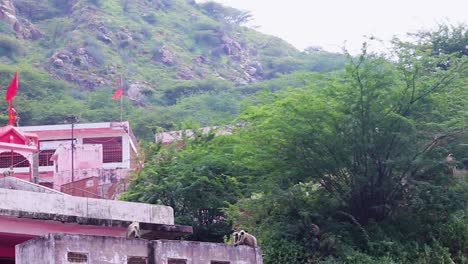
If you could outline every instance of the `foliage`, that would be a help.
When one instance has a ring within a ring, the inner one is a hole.
[[[235,171],[229,160],[229,153],[223,152],[216,148],[218,144],[223,143],[223,138],[214,139],[212,135],[201,135],[195,135],[195,140],[185,142],[182,149],[175,151],[174,146],[166,148],[151,144],[146,149],[146,158],[145,167],[137,175],[129,190],[122,198],[126,200],[161,204],[173,206],[177,224],[190,225],[194,227],[194,233],[188,239],[217,242],[223,242],[224,237],[231,233],[231,224],[225,220],[225,214],[220,210],[225,204],[235,202],[240,194],[239,184],[233,175]]]
[[[451,149],[463,139],[466,128],[467,110],[459,99],[466,97],[467,58],[453,54],[427,55],[427,46],[400,42],[396,49],[396,62],[375,54],[367,54],[365,47],[361,56],[351,58],[345,73],[327,77],[330,81],[265,96],[261,104],[249,107],[243,112],[242,119],[248,125],[241,135],[243,141],[236,154],[240,164],[259,173],[256,177],[262,191],[260,199],[252,197],[229,208],[228,212],[234,222],[259,234],[259,240],[267,254],[266,263],[307,263],[326,258],[347,259],[346,263],[373,263],[373,256],[390,255],[389,261],[399,263],[441,263],[449,261],[450,257],[461,261],[467,245],[466,232],[462,231],[467,225],[466,217],[453,219],[455,212],[462,213],[467,200],[466,183],[452,181],[446,167],[442,162]],[[314,239],[307,230],[312,222],[318,224],[322,229],[319,246],[309,245]],[[304,183],[318,189],[295,193]],[[449,227],[459,231],[456,238],[444,230]],[[291,242],[290,248],[281,246],[282,240]],[[441,67],[440,61],[450,61],[450,66]],[[301,198],[308,202],[295,202]],[[302,253],[289,254],[298,251]]]
[[[11,59],[15,59],[14,58],[22,53],[22,46],[15,38],[8,36],[4,35],[0,35],[0,56],[5,56]]]
[[[14,4],[18,11],[18,13],[33,21],[44,20],[64,15],[68,10],[68,1],[60,0],[18,0],[14,2]]]
[[[242,11],[234,8],[228,7],[218,3],[210,1],[205,3],[200,4],[200,7],[210,16],[218,20],[225,21],[223,22],[239,25],[245,24],[252,19],[252,15],[247,11]]]
[[[155,14],[151,13],[147,14],[142,16],[143,20],[144,20],[150,24],[154,24],[153,25],[157,23],[157,19]]]

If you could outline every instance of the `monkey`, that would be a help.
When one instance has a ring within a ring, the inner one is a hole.
[[[313,249],[316,250],[320,248],[321,231],[319,226],[313,223],[311,223],[310,226],[310,233],[311,239],[310,243]]]
[[[319,237],[320,235],[320,230],[319,226],[313,223],[311,225],[311,234],[315,237]]]
[[[139,224],[138,222],[134,221],[128,226],[126,236],[128,238],[140,238],[141,236]]]
[[[235,231],[235,233],[234,231],[232,235],[233,239],[233,244],[236,244],[239,238],[239,232]]]
[[[452,153],[449,153],[445,159],[445,162],[448,164],[452,164],[454,161],[454,157]]]
[[[446,163],[448,167],[448,171],[447,172],[452,175],[455,175],[456,173],[456,162],[455,158],[452,153],[449,153],[445,159],[445,163]]]
[[[252,235],[243,230],[242,230],[238,232],[238,238],[237,242],[235,242],[234,246],[243,245],[245,245],[253,247],[257,247],[257,242],[256,238]]]

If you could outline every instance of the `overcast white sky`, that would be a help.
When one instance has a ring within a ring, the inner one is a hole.
[[[351,51],[358,51],[366,35],[371,35],[383,40],[389,40],[395,35],[403,35],[408,32],[415,32],[421,29],[429,29],[440,23],[449,23],[453,24],[462,23],[468,24],[468,0],[446,0],[442,1],[430,0],[286,0],[216,0],[216,2],[243,10],[249,10],[255,18],[250,24],[258,26],[257,30],[269,34],[277,36],[289,42],[301,50],[309,46],[319,46],[331,51],[340,51],[346,40],[346,47]]]

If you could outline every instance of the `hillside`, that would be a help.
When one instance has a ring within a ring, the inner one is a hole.
[[[108,100],[114,81],[124,76],[128,101],[125,109],[127,118],[147,116],[148,112],[158,112],[158,117],[150,118],[152,124],[169,128],[188,121],[205,125],[215,122],[225,122],[235,116],[242,91],[248,90],[251,85],[299,70],[326,71],[342,68],[344,56],[317,50],[299,51],[281,39],[263,34],[241,25],[251,17],[249,13],[213,3],[198,4],[187,0],[119,0],[77,0],[71,1],[49,0],[1,0],[0,5],[0,68],[1,84],[5,86],[15,67],[19,67],[21,92],[17,104],[22,124],[53,123],[61,122],[67,113],[79,114],[80,118],[87,121],[116,119],[119,114],[114,102]],[[205,112],[203,120],[190,118],[191,113]],[[217,105],[235,109],[203,109],[204,106]],[[218,102],[220,98],[234,100]]]

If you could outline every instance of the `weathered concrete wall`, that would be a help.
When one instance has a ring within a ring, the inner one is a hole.
[[[72,155],[72,148],[71,144],[61,144],[56,150],[52,158],[54,161],[56,171],[54,171],[54,186],[59,186],[55,188],[60,188],[61,185],[72,182],[71,172],[72,156],[74,161],[74,171],[75,171],[73,180],[75,181],[90,177],[97,176],[89,173],[94,169],[101,169],[103,166],[103,149],[102,145],[96,144],[74,144],[74,155]]]
[[[45,214],[89,218],[128,221],[134,221],[157,224],[174,225],[174,218],[173,209],[167,206],[153,205],[148,204],[88,198],[46,193],[40,193],[25,191],[4,189],[0,189],[0,214],[4,215],[28,217],[37,214]]]
[[[16,264],[29,264],[36,263],[59,264],[68,263],[67,258],[68,252],[86,253],[88,259],[87,263],[114,264],[127,263],[128,256],[148,257],[148,241],[139,239],[131,239],[110,237],[94,236],[88,236],[64,234],[49,234],[47,236],[32,240],[16,246]]]
[[[61,195],[65,195],[65,194],[49,188],[24,180],[9,176],[10,177],[6,177],[0,178],[0,188],[9,189],[28,191],[34,192],[47,193],[51,193]]]
[[[16,245],[15,250],[15,258],[16,263],[24,264],[35,263],[54,263],[54,245],[52,242],[50,235],[43,237],[39,237],[25,242],[19,245]]]
[[[151,241],[139,239],[131,239],[110,237],[61,234],[49,234],[48,236],[32,240],[16,246],[16,264],[23,264],[38,263],[37,261],[42,259],[50,261],[42,261],[39,263],[57,264],[67,263],[67,252],[78,252],[87,254],[88,258],[88,263],[111,264],[122,264],[127,263],[128,256],[139,257],[148,257],[148,264],[167,264],[169,259],[183,259],[187,260],[187,264],[209,264],[213,261],[228,262],[231,264],[263,264],[260,248],[254,248],[246,246],[235,247],[231,245],[213,243],[167,240],[163,240]],[[49,256],[53,253],[53,257]]]
[[[263,262],[260,248],[254,248],[246,246],[242,246],[234,247],[233,245],[214,243],[187,241],[163,240],[152,241],[154,251],[155,263],[162,264],[167,264],[169,259],[183,259],[187,260],[187,264],[208,264],[212,261],[228,262],[231,264],[262,264]]]

